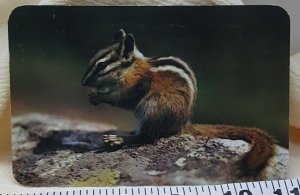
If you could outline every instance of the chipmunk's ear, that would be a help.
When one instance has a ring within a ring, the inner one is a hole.
[[[119,29],[116,33],[114,37],[113,43],[119,43],[123,40],[126,35],[125,31],[123,29]]]
[[[121,42],[119,47],[120,55],[123,57],[127,57],[125,58],[129,57],[130,54],[134,54],[133,53],[135,46],[135,40],[132,34],[127,34],[129,35],[126,35],[122,42]]]

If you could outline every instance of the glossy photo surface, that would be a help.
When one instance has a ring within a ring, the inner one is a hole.
[[[83,186],[194,185],[277,179],[284,179],[288,163],[289,40],[289,18],[285,11],[274,6],[164,7],[95,7],[25,6],[14,10],[9,19],[9,40],[11,84],[13,169],[16,180],[22,184],[30,186]]]

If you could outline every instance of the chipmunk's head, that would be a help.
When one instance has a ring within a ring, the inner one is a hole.
[[[130,34],[126,35],[122,29],[116,33],[114,37],[113,44],[105,48],[100,50],[90,61],[87,70],[82,79],[82,86],[86,86],[90,88],[89,99],[90,103],[96,105],[100,103],[104,103],[117,104],[121,96],[120,91],[120,78],[125,70],[132,64],[133,60],[137,57],[143,57],[141,53],[136,50],[134,37]]]

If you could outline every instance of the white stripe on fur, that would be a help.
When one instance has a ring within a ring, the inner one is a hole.
[[[171,65],[165,65],[167,66],[152,67],[150,70],[154,72],[165,71],[170,71],[179,74],[180,77],[184,79],[187,83],[190,90],[190,104],[192,104],[194,100],[195,91],[194,86],[190,77],[185,71],[181,69]]]
[[[111,64],[110,63],[107,67],[106,65],[106,68],[100,71],[99,74],[100,75],[104,74],[115,68],[116,68],[116,67],[121,65],[121,62],[119,61],[116,62]]]
[[[104,57],[106,58],[102,58],[98,60],[95,64],[96,65],[98,65],[100,63],[105,62],[109,60],[109,57]]]
[[[189,72],[192,76],[193,77],[192,79],[195,83],[196,85],[196,81],[194,73],[190,68],[187,63],[180,59],[180,58],[172,56],[167,56],[169,57],[161,57],[155,60],[155,61],[164,60],[173,60],[184,66]],[[197,90],[197,88],[196,87],[198,86],[194,86],[196,92]]]

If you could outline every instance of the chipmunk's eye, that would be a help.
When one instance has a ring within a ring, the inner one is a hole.
[[[94,65],[96,68],[96,72],[98,73],[103,70],[109,65],[109,61],[104,61],[102,62],[97,63]]]
[[[96,70],[99,71],[100,71],[106,68],[107,65],[109,60],[106,56],[105,58],[100,58],[102,59],[97,60],[94,66],[96,66]]]
[[[105,69],[106,68],[106,64],[96,64],[95,66],[96,68],[97,73],[98,72]]]
[[[131,64],[131,62],[124,62],[126,63],[122,63],[121,66],[122,68],[126,68],[130,66]]]

